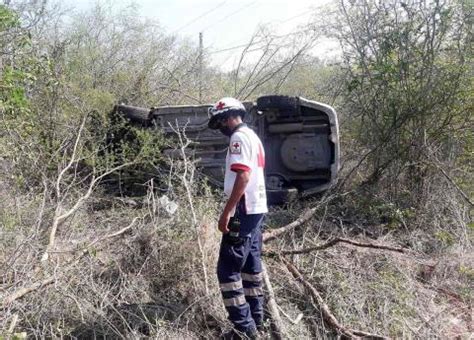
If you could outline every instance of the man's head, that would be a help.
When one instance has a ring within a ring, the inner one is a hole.
[[[212,107],[208,109],[209,114],[209,118],[208,127],[212,129],[219,129],[224,135],[230,136],[235,127],[240,124],[245,116],[246,112],[245,108],[241,102],[234,98],[226,97],[220,100]]]

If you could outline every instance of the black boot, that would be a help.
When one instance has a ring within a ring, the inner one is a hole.
[[[254,340],[258,339],[258,334],[257,329],[253,329],[243,332],[233,329],[223,334],[222,339],[225,340]]]

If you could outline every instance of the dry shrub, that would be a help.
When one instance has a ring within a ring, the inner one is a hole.
[[[474,332],[472,320],[474,263],[471,241],[472,233],[468,225],[468,208],[459,202],[459,195],[453,190],[444,190],[444,196],[430,198],[427,210],[429,215],[417,216],[397,215],[393,206],[371,206],[366,198],[350,194],[322,205],[313,219],[287,235],[271,242],[271,249],[299,249],[321,244],[334,237],[343,237],[366,243],[373,243],[407,248],[407,252],[400,254],[392,251],[362,248],[343,244],[339,244],[324,250],[289,257],[311,284],[319,291],[339,322],[346,327],[395,338],[453,338],[468,339]],[[275,259],[270,267],[278,302],[293,318],[300,313],[304,314],[303,325],[287,324],[289,333],[298,338],[334,338],[335,332],[324,325],[319,307],[314,305],[311,299],[298,281],[294,280],[283,264]],[[286,221],[288,216],[301,216],[302,207],[294,206],[286,215],[282,209],[267,221],[273,226]],[[434,213],[428,212],[438,203],[444,210]],[[379,208],[375,213],[356,209],[364,206],[368,209]],[[413,223],[422,220],[431,224],[419,225]],[[309,206],[315,206],[318,202],[307,202]]]
[[[36,290],[6,306],[0,315],[1,335],[26,332],[27,336],[88,338],[105,336],[115,338],[215,338],[228,326],[215,275],[215,269],[220,235],[215,226],[221,200],[205,186],[188,177],[188,186],[182,184],[182,173],[179,168],[171,180],[168,195],[180,206],[175,214],[169,214],[160,203],[161,193],[150,184],[147,196],[138,198],[113,198],[98,190],[58,231],[57,240],[48,263],[40,264],[54,210],[54,200],[40,190],[21,191],[3,175],[0,184],[1,195],[6,198],[0,208],[1,236],[0,254],[2,279],[0,292],[2,299],[17,290],[45,278],[54,277],[53,283]],[[289,257],[302,272],[305,278],[317,288],[339,321],[347,327],[398,338],[468,338],[472,332],[473,278],[472,231],[468,226],[468,208],[459,203],[459,197],[454,190],[444,190],[444,196],[431,197],[425,204],[425,209],[412,216],[389,201],[382,191],[375,199],[366,199],[357,192],[323,204],[314,219],[269,244],[274,249],[288,249],[312,246],[335,236],[351,237],[359,240],[407,247],[413,251],[403,254],[339,244],[323,251]],[[336,334],[323,323],[319,307],[314,305],[299,282],[295,281],[278,259],[266,259],[278,303],[287,316],[282,319],[290,337],[301,339],[332,339]],[[315,205],[319,202],[309,200],[273,210],[266,222],[266,228],[281,226],[297,218],[305,207]],[[139,218],[131,229],[117,237],[89,246],[95,239],[121,230],[135,218]],[[71,262],[85,247],[89,252],[79,260]],[[298,324],[291,323],[300,313],[305,316]],[[73,194],[69,199],[68,205],[76,199]]]
[[[215,274],[219,236],[215,223],[219,210],[219,200],[205,187],[192,186],[200,195],[193,194],[191,202],[186,197],[184,188],[176,184],[169,197],[180,205],[175,215],[168,214],[159,203],[161,193],[151,190],[146,198],[118,199],[106,196],[97,191],[88,204],[84,206],[59,230],[57,242],[48,265],[39,266],[39,258],[46,242],[47,227],[52,217],[53,206],[45,206],[40,227],[37,222],[43,203],[43,192],[16,192],[12,183],[2,182],[1,189],[6,198],[1,208],[2,235],[1,239],[2,281],[2,297],[51,275],[55,278],[53,283],[31,293],[7,306],[0,317],[2,335],[10,330],[15,314],[19,319],[12,329],[15,333],[26,332],[29,336],[90,338],[104,336],[116,338],[215,338],[227,325]],[[343,235],[364,241],[407,246],[415,251],[407,254],[360,248],[340,244],[323,251],[290,257],[303,274],[320,292],[339,321],[348,327],[399,338],[425,338],[468,337],[472,329],[472,300],[473,260],[469,237],[462,238],[462,228],[451,224],[449,230],[460,238],[448,242],[434,229],[427,228],[407,229],[400,223],[397,228],[382,223],[375,226],[360,225],[356,214],[349,212],[350,198],[320,207],[320,213],[299,229],[266,245],[278,250],[311,246],[333,236]],[[334,339],[334,332],[323,323],[320,312],[300,285],[277,259],[266,259],[278,304],[292,320],[302,313],[305,317],[295,325],[285,315],[283,319],[290,338]],[[294,219],[304,207],[316,203],[308,201],[275,210],[267,220],[267,228],[281,225]],[[81,250],[98,237],[110,234],[128,225],[136,216],[140,219],[127,233],[89,248],[88,254],[72,265],[66,264]],[[194,225],[191,204],[198,223]],[[209,279],[206,287],[203,267]],[[199,235],[202,247],[196,243]],[[369,235],[377,240],[367,240]]]
[[[215,227],[217,200],[211,197],[199,197],[192,203],[199,223],[197,227],[193,226],[188,201],[174,197],[179,207],[175,214],[170,215],[157,203],[160,194],[154,193],[156,200],[135,200],[136,207],[130,207],[115,199],[103,197],[97,192],[92,202],[79,210],[58,233],[58,239],[48,264],[43,264],[41,273],[38,257],[44,247],[44,234],[35,230],[35,213],[41,209],[41,195],[37,194],[33,199],[30,194],[21,196],[15,192],[16,200],[23,203],[14,208],[15,199],[6,200],[1,212],[2,228],[2,298],[20,288],[51,275],[55,278],[53,283],[37,290],[8,305],[0,317],[1,335],[8,330],[16,314],[19,319],[12,329],[15,332],[26,331],[28,335],[38,337],[56,337],[69,336],[83,338],[108,336],[122,338],[145,336],[173,338],[211,337],[223,324],[225,317],[215,276],[215,264],[220,235]],[[89,248],[89,253],[79,261],[68,264],[80,251],[98,237],[115,232],[128,225],[135,216],[140,218],[128,233]],[[205,287],[201,254],[196,241],[198,234],[202,242],[209,287]],[[48,225],[50,217],[45,217],[44,225]],[[6,221],[11,224],[11,229],[6,225]]]

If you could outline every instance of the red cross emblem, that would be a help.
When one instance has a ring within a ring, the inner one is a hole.
[[[231,144],[230,153],[233,154],[241,154],[241,143],[237,141]]]
[[[226,105],[224,102],[220,101],[216,106],[216,110],[222,110]]]

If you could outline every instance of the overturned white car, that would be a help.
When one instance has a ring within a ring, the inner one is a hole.
[[[247,112],[245,123],[257,133],[264,144],[266,156],[266,176],[267,196],[270,204],[282,203],[300,196],[306,196],[327,190],[335,183],[339,167],[339,132],[336,111],[328,105],[298,97],[271,95],[259,97],[256,102],[244,102]],[[124,117],[132,124],[149,129],[158,129],[171,138],[175,138],[175,132],[171,126],[186,126],[186,137],[193,141],[188,152],[197,160],[197,164],[214,185],[223,186],[224,167],[228,144],[228,138],[223,136],[218,130],[212,130],[207,127],[208,117],[208,108],[213,105],[198,105],[162,106],[147,109],[124,105],[115,106],[113,113]],[[163,152],[171,154],[175,151],[170,149]]]

